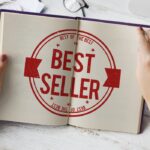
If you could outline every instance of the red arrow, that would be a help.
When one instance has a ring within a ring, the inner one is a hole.
[[[39,78],[40,76],[39,77],[38,67],[42,60],[40,59],[38,59],[26,57],[25,66],[24,72],[24,76],[29,77]]]
[[[105,68],[105,69],[107,76],[108,77],[103,86],[106,87],[110,87],[119,88],[120,82],[121,71],[122,70],[118,69]]]

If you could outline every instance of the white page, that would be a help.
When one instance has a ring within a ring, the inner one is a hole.
[[[74,107],[76,112],[69,114],[72,115],[82,115],[79,117],[69,117],[69,124],[81,127],[99,129],[117,131],[130,132],[135,133],[139,132],[140,128],[141,117],[142,109],[142,102],[136,79],[136,68],[137,42],[137,38],[136,27],[124,25],[110,24],[106,23],[81,20],[80,23],[80,30],[85,31],[97,37],[105,43],[109,49],[114,58],[117,69],[121,69],[120,88],[114,88],[110,96],[103,105],[96,109],[97,105],[91,109],[92,106],[97,103],[94,96],[93,95],[92,99],[86,98],[72,98],[72,107]],[[104,68],[111,68],[107,57],[103,50],[94,41],[91,45],[80,40],[79,39],[77,52],[80,52],[84,54],[88,53],[96,55],[92,62],[91,73],[86,73],[87,67],[87,59],[81,59],[84,66],[84,70],[79,73],[77,72],[73,74],[76,78],[77,82],[75,89],[76,93],[80,93],[81,78],[95,79],[100,81],[99,100],[103,97],[108,88],[103,86],[103,85],[107,78],[106,73]],[[87,81],[85,85],[88,89],[84,91],[84,95],[88,96],[90,85]],[[88,38],[96,39],[92,36],[82,32],[78,32],[82,35],[87,35],[87,39]],[[78,112],[80,111],[79,107],[84,107],[83,112]],[[96,50],[91,51],[93,47]],[[90,114],[89,112],[93,110]]]
[[[2,12],[2,19],[3,23],[1,27],[2,33],[2,44],[1,46],[2,52],[8,55],[9,59],[4,82],[3,89],[1,93],[0,100],[0,120],[7,120],[12,121],[32,123],[52,125],[60,125],[67,124],[68,117],[64,117],[50,112],[47,104],[43,104],[47,109],[44,108],[39,102],[34,94],[29,82],[29,78],[24,76],[24,69],[25,61],[26,57],[30,57],[33,52],[35,48],[44,38],[53,33],[60,30],[69,29],[77,29],[78,25],[77,21],[73,19],[68,19],[56,18],[44,16],[40,16],[24,14],[19,14],[6,12]],[[59,74],[68,76],[72,76],[72,71],[70,72],[64,71],[60,69],[56,70],[49,70],[50,66],[50,60],[52,56],[52,52],[47,52],[53,50],[53,48],[57,48],[57,44],[58,39],[52,41],[49,45],[47,43],[42,49],[43,51],[38,53],[38,58],[43,59],[41,63],[38,68],[40,75],[44,73]],[[61,105],[66,105],[66,103],[70,101],[70,97],[64,98],[65,97],[54,96],[53,101],[55,101]],[[72,49],[72,43],[64,42],[59,40],[60,48],[64,49],[65,48],[74,50],[76,49]],[[51,99],[50,94],[49,93],[41,96],[50,105],[53,103]],[[39,90],[41,87],[46,88],[40,80],[35,78],[35,84]],[[68,91],[70,90],[69,81],[66,90]],[[51,84],[51,80],[47,79],[47,83]],[[32,84],[33,86],[33,78],[31,78]],[[59,82],[59,80],[56,81]]]

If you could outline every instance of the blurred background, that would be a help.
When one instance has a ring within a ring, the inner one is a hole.
[[[148,0],[0,0],[0,8],[3,9],[10,9],[17,10],[34,12],[51,14],[64,15],[74,16],[78,16],[82,17],[83,15],[83,10],[86,17],[91,18],[93,18],[120,21],[129,22],[140,23],[149,24],[150,20],[150,12],[149,14],[150,6],[150,1]],[[85,7],[85,4],[87,4],[88,8]],[[80,7],[84,7],[81,10]]]

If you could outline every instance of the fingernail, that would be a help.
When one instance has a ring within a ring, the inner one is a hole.
[[[2,62],[6,61],[7,59],[7,55],[3,54],[2,57]]]

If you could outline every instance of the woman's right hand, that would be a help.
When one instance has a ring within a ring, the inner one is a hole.
[[[141,91],[142,95],[144,98],[149,108],[150,111],[150,30],[146,31],[145,32],[142,28],[138,28],[139,45],[138,51],[137,66],[137,77],[138,81]]]

